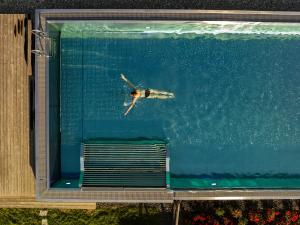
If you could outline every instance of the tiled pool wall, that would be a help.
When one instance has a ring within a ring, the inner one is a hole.
[[[95,67],[104,67],[116,63],[122,63],[122,61],[118,61],[118,52],[113,46],[119,46],[118,40],[129,40],[126,45],[131,46],[131,39],[137,44],[146,39],[155,39],[158,45],[160,40],[166,45],[170,45],[164,40],[177,40],[176,42],[180,43],[186,39],[185,46],[190,46],[189,42],[205,46],[206,42],[192,42],[198,38],[207,39],[207,46],[213,44],[221,47],[217,48],[222,51],[223,43],[227,43],[238,42],[240,47],[243,48],[243,43],[248,43],[254,48],[257,44],[253,41],[267,38],[267,42],[263,40],[261,42],[266,44],[275,40],[278,45],[284,41],[292,40],[291,44],[297,43],[297,39],[300,39],[300,26],[296,24],[270,23],[232,22],[192,22],[188,23],[176,22],[159,22],[161,23],[147,22],[138,23],[132,22],[122,22],[122,23],[107,21],[101,22],[78,21],[78,22],[55,24],[50,24],[54,30],[58,28],[62,38],[61,40],[63,53],[61,61],[62,65],[60,73],[65,74],[60,78],[61,82],[61,108],[60,117],[62,121],[60,124],[62,130],[61,155],[61,173],[63,178],[74,179],[79,171],[79,151],[81,142],[86,138],[94,138],[98,135],[117,135],[113,132],[109,132],[115,128],[103,124],[103,120],[116,120],[120,124],[122,115],[120,114],[122,102],[118,102],[116,107],[114,104],[104,105],[102,101],[115,96],[124,95],[121,89],[116,95],[115,92],[110,93],[110,89],[119,90],[121,86],[113,76],[109,81],[111,73],[104,70],[97,70],[99,74],[105,74],[106,79],[94,74],[96,69],[91,69],[90,66]],[[235,172],[242,175],[235,175],[224,172],[220,174],[220,170],[205,174],[204,166],[200,177],[198,174],[200,169],[194,171],[182,169],[189,172],[186,174],[180,175],[171,170],[171,188],[214,188],[214,186],[222,188],[259,188],[298,187],[299,180],[296,175],[290,176],[284,173],[279,176],[276,173],[272,179],[273,174],[260,174],[258,170],[255,174],[242,174],[243,170]],[[172,136],[171,145],[171,168],[179,168],[184,166],[188,167],[196,162],[191,159],[184,159],[191,154],[191,158],[198,158],[197,153],[188,151],[178,152],[173,145],[174,139]],[[50,59],[50,74],[58,67],[55,63],[59,57],[53,56]],[[86,125],[86,121],[92,120],[97,126]],[[145,47],[152,51],[158,51],[152,46],[147,46],[145,41]],[[182,165],[178,158],[183,159],[183,161],[189,161],[188,165]],[[87,90],[82,86],[91,84],[91,82],[95,84]],[[51,95],[50,103],[56,100],[55,94]],[[102,60],[107,57],[112,57],[116,61]],[[97,108],[106,106],[105,113]],[[54,76],[49,78],[57,85],[60,81],[54,81]],[[210,50],[204,47],[202,50],[206,54]],[[214,164],[213,160],[207,156],[207,161]],[[239,168],[243,169],[238,161],[235,168]],[[126,65],[130,65],[129,61],[121,68],[126,70]],[[102,56],[94,55],[93,51],[97,51]],[[120,52],[120,57],[127,57],[127,55]],[[54,85],[49,91],[57,91]],[[219,151],[222,157],[228,153]],[[148,133],[142,132],[135,135],[146,135]],[[146,73],[149,71],[144,71],[140,67],[138,71]],[[132,48],[124,48],[123,51],[130,51]],[[84,59],[88,65],[81,65]],[[53,39],[58,38],[57,34],[53,34]],[[112,43],[105,41],[101,42],[101,40],[110,40],[111,38]],[[231,55],[226,55],[234,60],[237,60]],[[113,116],[105,115],[109,112],[113,113]],[[149,55],[147,59],[151,63],[151,56]],[[112,110],[108,106],[116,108],[119,110]],[[213,57],[209,54],[202,57]],[[222,164],[227,162],[218,159]],[[98,124],[100,116],[102,124]],[[204,151],[204,154],[210,155],[209,152]],[[207,165],[199,159],[199,163]],[[105,52],[106,47],[111,52]],[[195,56],[201,56],[199,51]],[[88,106],[83,106],[83,100]],[[119,133],[124,139],[124,133]],[[191,58],[189,61],[198,62]],[[98,47],[105,44],[105,48]],[[290,131],[287,135],[294,135]],[[261,152],[261,156],[265,156],[264,152]],[[202,70],[205,74],[210,72]],[[203,79],[201,83],[206,81],[208,79]],[[53,115],[57,113],[54,108]],[[126,132],[130,134],[129,127]],[[211,41],[217,38],[217,42]],[[192,49],[196,53],[198,49]],[[133,57],[129,53],[128,58]],[[239,71],[243,74],[243,68]],[[178,157],[174,153],[182,155]],[[148,125],[145,123],[145,130]],[[142,80],[147,80],[145,76]],[[101,130],[101,126],[106,127]],[[196,135],[191,132],[191,136]],[[189,138],[189,136],[184,136],[184,138]],[[190,149],[187,145],[185,149]],[[254,171],[252,167],[249,171]],[[231,44],[227,45],[230,49]],[[207,62],[202,59],[204,64]],[[238,157],[241,153],[237,152]],[[154,69],[149,67],[150,71]],[[194,68],[196,72],[199,69]],[[89,105],[88,102],[94,102]],[[190,173],[193,171],[197,174]],[[218,64],[214,67],[218,68]],[[54,130],[50,125],[50,129]],[[174,129],[178,129],[175,125]],[[218,63],[217,58],[215,63]],[[80,51],[87,51],[86,53]],[[191,67],[198,65],[191,65]],[[218,82],[216,79],[216,86]],[[197,87],[190,87],[193,89]]]

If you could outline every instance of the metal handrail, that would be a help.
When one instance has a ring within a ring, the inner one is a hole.
[[[37,29],[33,30],[32,29],[32,33],[38,37],[44,39],[49,39],[48,33]]]
[[[51,56],[46,54],[44,51],[37,49],[35,49],[31,51],[33,54],[40,56],[45,56],[46,58],[50,58]]]
[[[32,50],[31,52],[36,55],[41,56],[46,56],[44,57],[49,58],[52,56],[48,54],[47,54],[45,49],[46,49],[43,45],[41,39],[44,39],[46,43],[47,39],[49,42],[51,39],[48,35],[48,33],[38,29],[34,29],[36,30],[32,30],[32,34],[36,36],[38,38],[39,42],[39,48],[37,49]]]

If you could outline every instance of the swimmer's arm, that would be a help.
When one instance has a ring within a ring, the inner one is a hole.
[[[135,85],[130,82],[122,73],[121,75],[121,79],[126,82],[127,85],[134,89],[137,89]]]
[[[127,111],[126,111],[124,115],[126,116],[131,110],[134,106],[138,98],[136,98],[138,97],[134,98],[130,106]]]

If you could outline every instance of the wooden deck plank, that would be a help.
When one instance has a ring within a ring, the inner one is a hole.
[[[8,73],[9,66],[8,57],[4,57],[4,69],[2,75],[3,73],[3,88],[4,92],[3,99],[3,112],[4,110],[3,116],[3,120],[4,122],[2,126],[3,126],[4,130],[2,139],[4,144],[4,147],[2,151],[4,154],[4,159],[5,158],[5,149],[7,149],[8,154],[9,153],[8,144],[7,140],[10,135],[7,130],[7,125],[8,127],[9,123],[7,120],[7,111],[6,100],[8,97],[8,93],[6,92],[7,88],[7,82],[9,78],[6,79],[6,73]],[[3,43],[1,43],[3,46],[3,52],[5,55],[9,53],[6,48],[8,40],[7,35],[8,37],[7,32],[4,31],[8,29],[8,26],[9,20],[4,20],[4,27],[3,25],[4,32],[3,30],[4,38]],[[8,169],[5,169],[8,167],[8,163],[6,159],[5,159],[4,160],[4,164],[2,165],[5,167],[0,169],[3,170],[4,176],[7,177]],[[7,188],[6,180],[4,180],[4,181],[0,183],[3,183],[2,187],[4,191],[5,194],[6,192]]]
[[[22,147],[26,147],[26,149],[30,150],[29,145],[25,145],[29,137],[26,133],[29,133],[29,128],[26,132],[25,127],[29,127],[29,121],[26,125],[26,120],[24,116],[24,112],[26,111],[30,112],[24,107],[24,103],[28,97],[29,97],[27,93],[25,93],[25,85],[28,87],[27,92],[29,91],[29,86],[26,81],[27,81],[28,77],[26,59],[25,61],[25,56],[27,53],[24,47],[25,43],[27,40],[25,32],[25,17],[24,20],[24,24],[22,34],[23,39],[22,44],[24,46],[22,46],[24,57],[25,62],[23,63],[22,70],[22,74],[26,74],[26,76],[23,76],[19,92],[24,94],[24,98],[21,98],[19,115],[21,120],[25,121],[24,122],[20,128],[20,130],[25,139],[20,139],[22,140],[20,144]],[[22,186],[24,192],[31,188],[26,184],[29,183],[25,181],[21,184],[21,188]],[[22,159],[22,167],[23,167],[29,164],[29,158],[24,158],[26,159]]]
[[[15,132],[16,126],[15,122],[16,118],[16,111],[18,110],[18,106],[16,103],[15,94],[15,90],[17,86],[17,78],[19,66],[18,62],[18,58],[17,39],[15,36],[14,38],[10,38],[9,41],[11,42],[9,50],[10,50],[13,57],[11,57],[10,66],[11,72],[9,85],[10,95],[8,115],[10,116],[10,129],[9,129],[11,133],[10,140],[9,139],[10,149],[11,153],[15,154],[15,161],[17,162],[14,166],[14,163],[9,163],[9,176],[11,177],[13,176],[20,177],[18,172],[19,172],[20,167],[19,144],[19,140],[16,139],[17,133]],[[14,27],[14,22],[18,20],[17,15],[14,15],[14,17],[9,26],[10,29],[9,36],[13,37],[13,31],[12,27]],[[12,187],[14,192],[17,193],[20,185],[19,183],[20,179],[16,179],[15,186]],[[23,121],[19,121],[20,123]]]
[[[0,208],[52,208],[73,209],[96,209],[96,204],[94,203],[88,203],[62,202],[39,202],[34,200],[36,199],[32,198],[9,198],[1,199],[0,197]]]
[[[21,26],[20,33],[16,36],[15,41],[15,48],[17,51],[16,61],[18,66],[14,67],[15,73],[14,79],[16,79],[15,84],[16,85],[14,89],[14,98],[17,110],[14,113],[14,135],[15,133],[14,139],[17,143],[14,150],[18,152],[18,157],[19,161],[20,161],[18,170],[16,171],[17,175],[17,177],[21,177],[22,176],[21,171],[21,169],[27,167],[22,163],[24,162],[23,157],[24,157],[22,153],[23,146],[22,145],[23,139],[23,135],[21,127],[23,126],[24,122],[24,121],[20,116],[21,110],[20,106],[20,102],[21,102],[23,97],[22,96],[18,96],[18,91],[21,87],[25,76],[27,76],[27,73],[24,73],[23,69],[22,69],[24,65],[24,55],[23,58],[19,57],[19,54],[24,54],[23,49],[21,49],[21,45],[23,45],[24,39],[22,32],[21,32],[23,28],[22,24],[24,19],[23,15],[21,19],[19,15],[17,15],[18,21],[22,21]],[[23,183],[24,179],[19,179],[17,192],[20,193],[25,193],[26,191],[27,190],[23,190]],[[18,74],[22,74],[23,75],[19,78],[18,79]]]
[[[29,88],[26,92],[26,96],[23,100],[23,119],[28,122],[27,126],[23,126],[23,134],[26,135],[24,146],[28,146],[28,149],[35,147],[30,145],[30,99],[30,92]],[[32,27],[31,20],[28,19],[27,22],[27,60],[26,65],[24,65],[27,71],[27,77],[24,78],[25,80],[23,87],[24,89],[26,86],[30,87],[30,81],[32,74],[31,65],[32,67],[31,60],[31,33]],[[29,183],[28,181],[26,185],[27,190],[31,189],[33,184]],[[32,156],[28,158],[27,163],[30,164],[31,158],[35,158]],[[34,170],[34,167],[30,169]],[[29,113],[24,113],[24,112],[28,112]],[[31,155],[28,152],[29,156]]]
[[[4,41],[4,35],[0,35],[0,86],[0,105],[3,106],[4,104],[4,81],[4,77],[3,73],[4,69],[4,45],[2,44]],[[4,135],[4,109],[0,110],[0,137],[3,137]],[[2,138],[0,141],[0,160],[1,164],[5,164],[3,154],[2,152],[4,148],[4,141]],[[0,16],[0,28],[4,29],[4,19],[3,21],[1,14]],[[4,176],[4,170],[3,172],[1,165],[0,167],[0,177]],[[3,189],[3,185],[0,181],[0,190]]]

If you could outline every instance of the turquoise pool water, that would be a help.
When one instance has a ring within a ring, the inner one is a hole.
[[[60,118],[61,140],[61,177],[78,178],[80,170],[80,145],[82,141],[92,138],[134,138],[138,137],[153,138],[162,138],[168,140],[168,153],[170,160],[170,188],[300,188],[300,182],[300,89],[300,24],[208,23],[171,24],[145,23],[99,23],[76,23],[60,25]],[[124,114],[130,101],[130,90],[120,78],[121,72],[138,87],[158,89],[175,93],[176,98],[169,100],[158,100],[148,99],[139,101],[134,109],[125,118]]]

